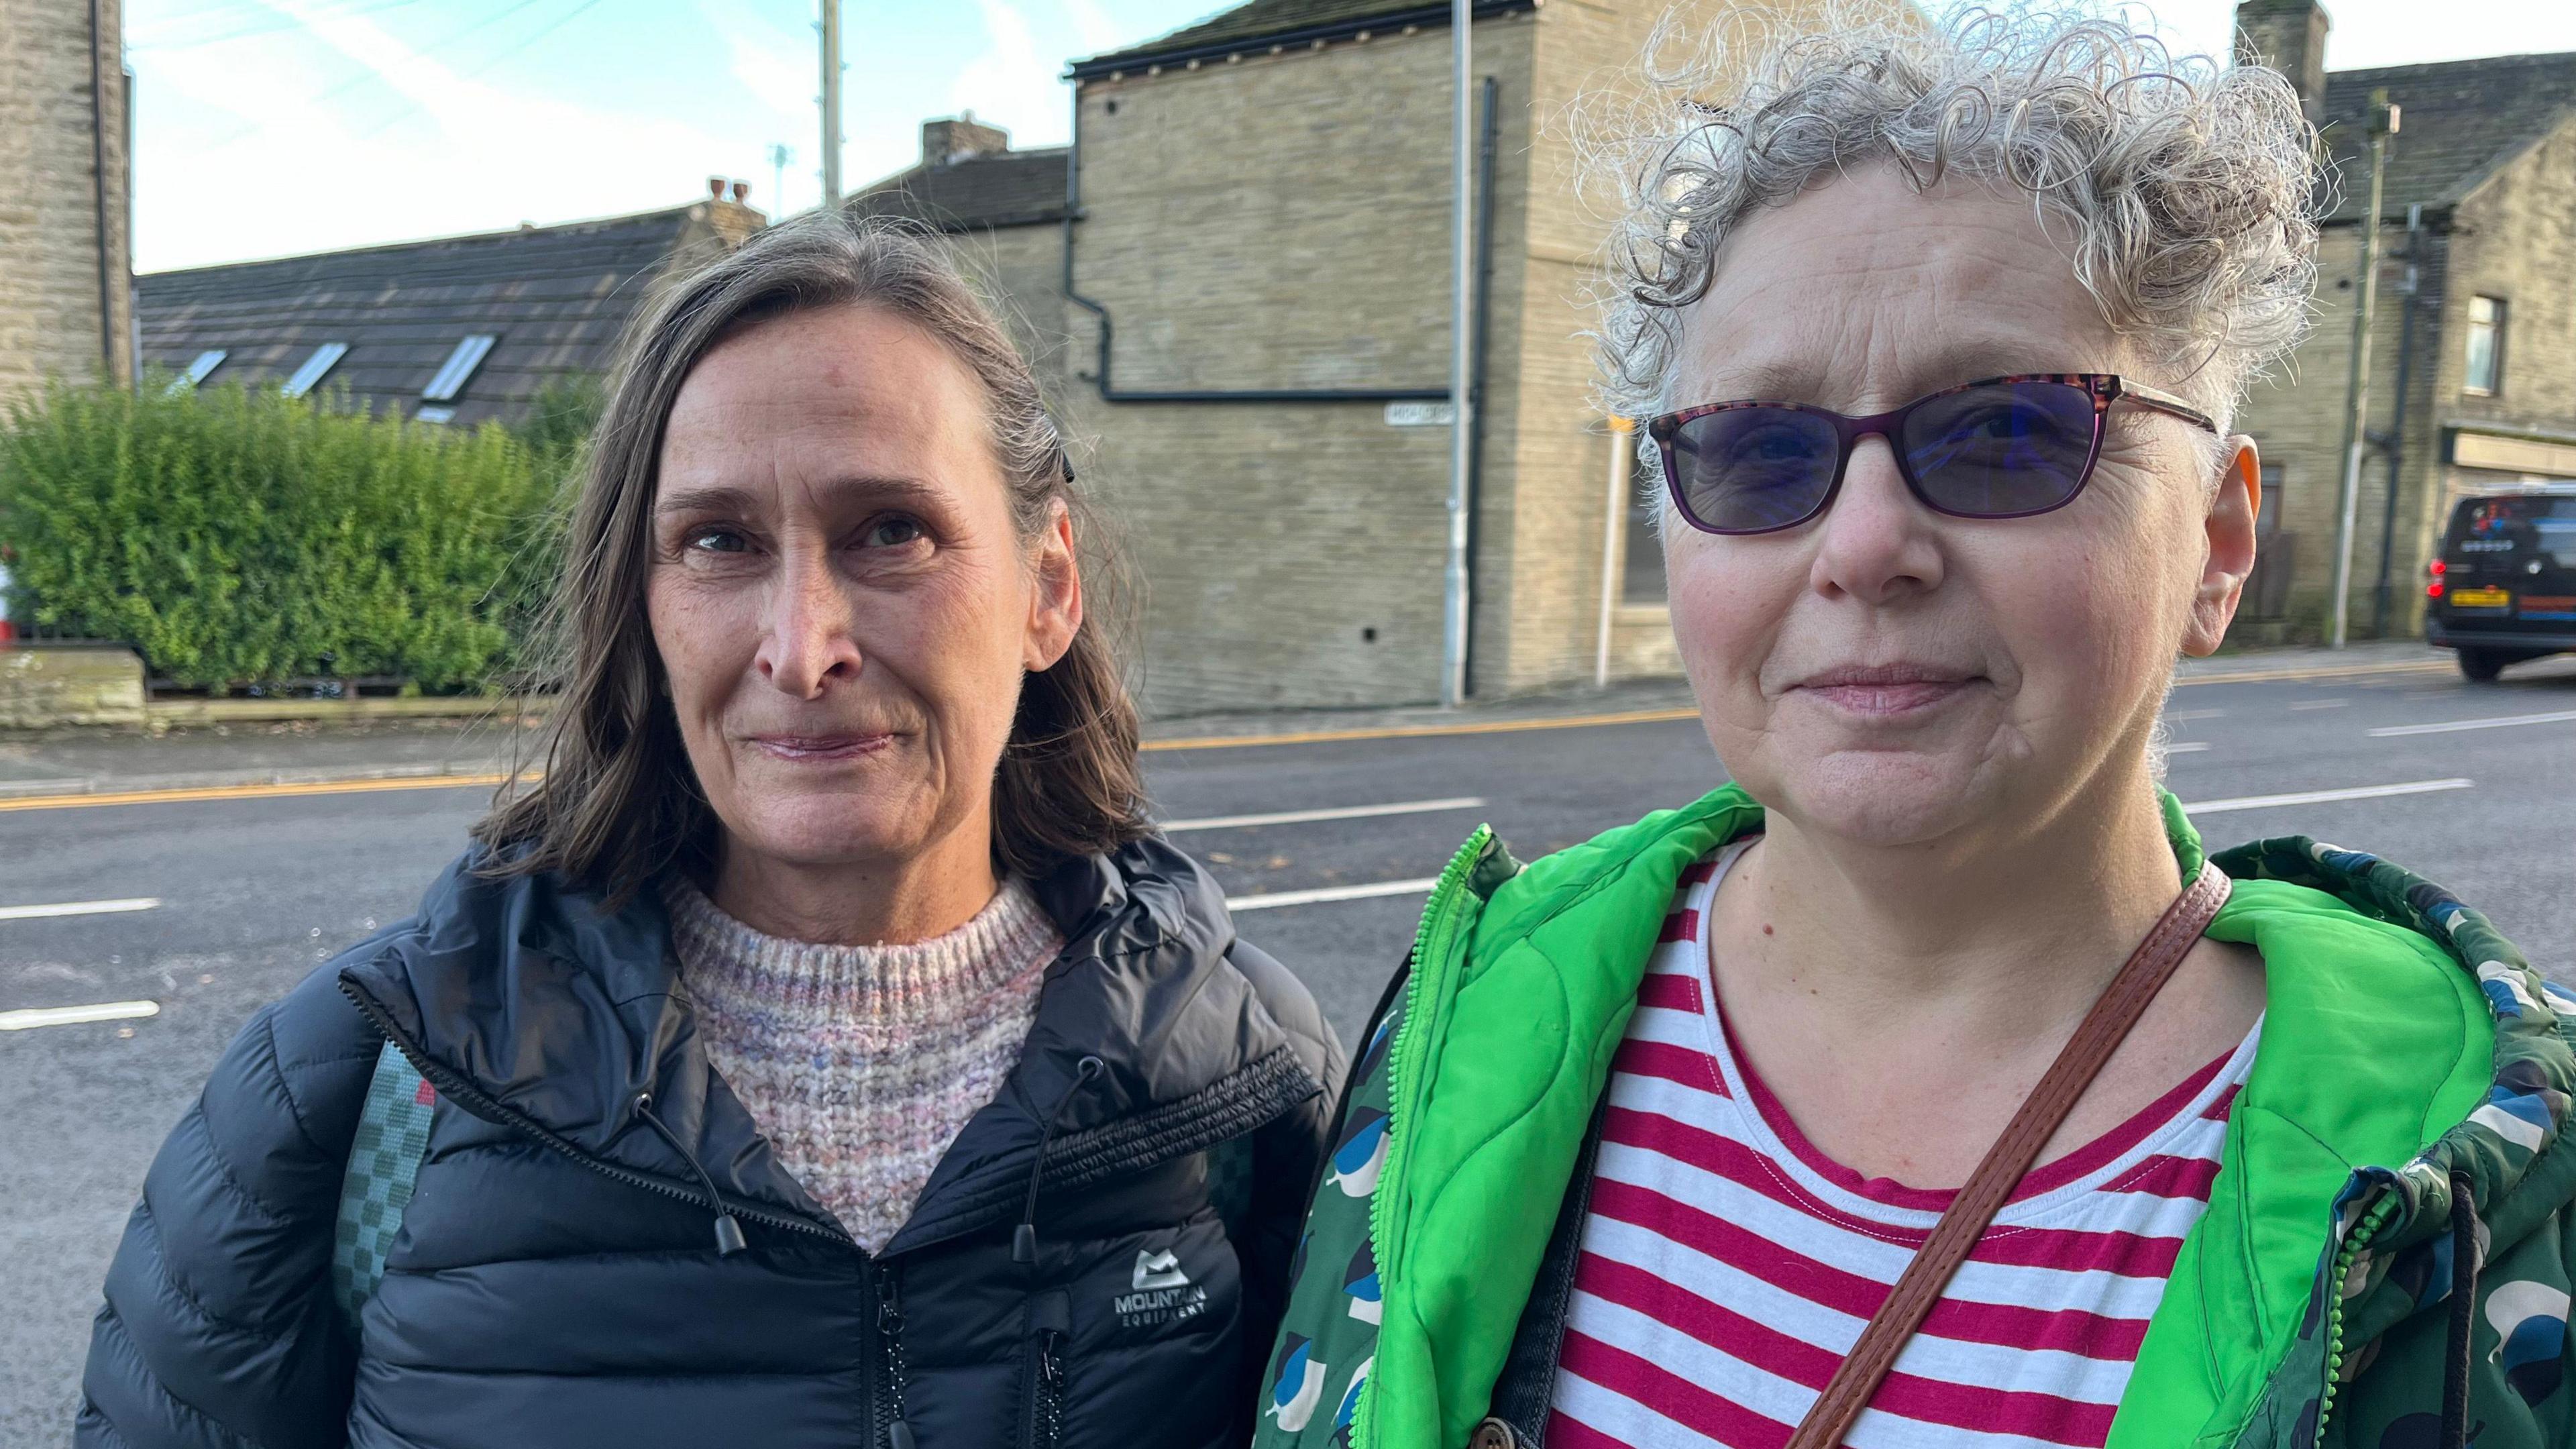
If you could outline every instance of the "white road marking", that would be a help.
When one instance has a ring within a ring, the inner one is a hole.
[[[1350,807],[1321,808],[1256,814],[1196,818],[1163,822],[1157,828],[1164,834],[1209,830],[1477,809],[1487,802],[1481,797],[1459,797]]]
[[[1437,877],[1330,887],[1233,897],[1225,901],[1228,909],[1235,912],[1390,896],[1427,893],[1437,884]]]
[[[2185,804],[2184,809],[2194,816],[2278,807],[2433,793],[2473,788],[2475,782],[2465,777],[2231,798]],[[1232,897],[1225,902],[1229,910],[1236,912],[1426,893],[1438,883],[1436,877],[1287,891]],[[2208,748],[2206,743],[2173,746],[2177,749]]]
[[[66,1007],[24,1009],[0,1012],[0,1031],[6,1031],[157,1016],[161,1007],[155,1001],[139,1000]]]
[[[2222,718],[2227,711],[2220,709],[2196,709],[2198,710],[2170,711],[2163,715],[2164,719],[2170,722],[2182,722]]]
[[[162,904],[160,898],[128,898],[123,899],[0,907],[0,920],[28,919],[146,911],[157,908]]]
[[[2323,710],[2347,707],[2351,701],[2344,699],[2313,700],[2293,701],[2288,708],[2295,711]]]
[[[2213,743],[2206,741],[2189,741],[2171,743],[2165,746],[2166,753],[2171,754],[2204,752],[2213,748]]]
[[[2576,721],[2576,709],[2514,716],[2494,717],[2426,724],[2374,728],[2367,731],[2368,737],[2379,738],[2397,737]]]
[[[2285,806],[2334,802],[2440,792],[2472,788],[2475,782],[2464,777],[2383,785],[2241,797],[2185,804],[2183,808],[2192,816]]]

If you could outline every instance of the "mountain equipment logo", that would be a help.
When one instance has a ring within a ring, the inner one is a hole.
[[[1185,1271],[1180,1269],[1176,1256],[1168,1250],[1157,1252],[1140,1250],[1133,1270],[1132,1287],[1139,1291],[1189,1286],[1190,1280]]]
[[[1139,1328],[1192,1318],[1206,1309],[1206,1289],[1193,1283],[1171,1250],[1139,1249],[1132,1273],[1132,1292],[1117,1296],[1112,1303],[1122,1328]]]

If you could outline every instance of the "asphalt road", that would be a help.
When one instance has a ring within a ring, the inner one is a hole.
[[[470,789],[401,791],[0,812],[0,1012],[139,999],[159,1003],[154,1017],[0,1032],[0,1447],[63,1443],[99,1280],[151,1154],[241,1021],[341,946],[403,913],[460,845],[482,797]],[[1343,891],[1430,876],[1478,819],[1492,821],[1523,858],[1575,843],[1608,826],[1696,796],[1722,778],[1695,721],[1192,750],[1147,757],[1160,814],[1238,897],[1240,931],[1300,971],[1346,1038],[1354,1034],[1410,939],[1418,893],[1264,906],[1240,898]],[[2485,689],[2426,673],[2189,686],[2174,697],[2172,787],[2192,803],[2433,782],[2417,793],[2201,812],[2212,843],[2297,832],[2379,851],[2445,884],[2488,913],[2551,974],[2576,981],[2576,668],[2546,666]],[[1362,817],[1259,824],[1223,823],[1228,817],[1424,804],[1431,807]],[[12,914],[16,906],[153,899],[151,908],[51,917]],[[2374,734],[2499,719],[2476,728]]]

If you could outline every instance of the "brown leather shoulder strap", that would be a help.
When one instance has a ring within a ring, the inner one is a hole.
[[[2199,877],[2178,897],[2103,992],[2066,1045],[1942,1216],[1788,1442],[1787,1449],[1836,1449],[1957,1270],[2087,1087],[2229,897],[2233,884],[2224,872],[2206,862]]]

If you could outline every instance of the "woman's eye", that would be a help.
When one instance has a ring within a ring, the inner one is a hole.
[[[900,547],[924,537],[927,531],[916,521],[908,518],[888,518],[870,524],[863,533],[861,542],[864,546],[877,548]]]
[[[739,532],[725,528],[700,528],[687,535],[685,546],[690,550],[717,553],[733,553],[747,551],[749,544]]]

